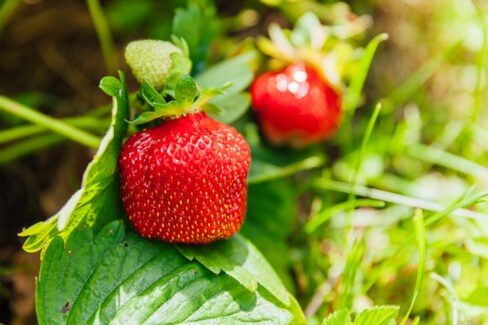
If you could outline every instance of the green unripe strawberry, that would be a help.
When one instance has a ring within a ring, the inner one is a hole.
[[[183,56],[183,51],[172,43],[171,42],[156,40],[137,40],[129,43],[126,48],[125,55],[127,63],[130,67],[134,76],[140,83],[144,79],[157,90],[161,90],[164,86],[168,77],[174,70],[174,61],[172,57],[173,52]]]

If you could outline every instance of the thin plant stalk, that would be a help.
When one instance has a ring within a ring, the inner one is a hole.
[[[100,142],[100,138],[92,134],[77,128],[62,121],[51,117],[10,99],[0,95],[0,109],[29,121],[35,124],[43,126],[74,141],[92,148],[97,148]]]
[[[40,134],[45,132],[48,130],[44,126],[32,124],[28,124],[10,128],[5,130],[0,130],[0,145],[8,142],[15,141],[28,137]],[[63,122],[75,127],[80,128],[92,130],[105,129],[108,125],[110,121],[102,120],[96,118],[88,116],[79,116],[81,117],[76,117],[60,119]]]
[[[112,75],[116,73],[117,65],[117,55],[111,31],[107,20],[99,1],[97,0],[87,0],[87,3],[94,25],[102,50],[108,74],[112,74]]]
[[[5,0],[1,6],[0,11],[0,37],[1,37],[3,30],[7,23],[10,18],[13,14],[17,8],[22,2],[21,0]]]

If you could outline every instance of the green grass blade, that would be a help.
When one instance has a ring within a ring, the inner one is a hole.
[[[447,291],[448,295],[447,295],[450,302],[452,322],[453,325],[457,325],[459,320],[459,314],[463,315],[464,319],[464,314],[461,309],[461,302],[450,280],[445,278],[434,272],[430,273],[430,277],[440,283]],[[466,323],[466,318],[463,322]]]
[[[462,44],[462,39],[452,46],[445,50],[437,56],[416,71],[404,82],[390,93],[387,97],[393,105],[393,107],[405,103],[427,80],[438,70],[440,66],[451,58],[455,54]]]
[[[426,245],[425,236],[425,232],[423,214],[421,209],[417,209],[413,218],[416,239],[418,247],[419,253],[419,259],[417,275],[413,296],[410,305],[404,318],[400,325],[404,325],[408,319],[411,312],[418,296],[420,292],[420,288],[422,281],[425,265]]]
[[[107,70],[108,73],[112,75],[116,74],[117,64],[117,55],[114,43],[110,29],[109,24],[103,12],[101,5],[98,0],[87,0],[87,3],[95,28],[102,50]]]
[[[354,288],[357,271],[360,267],[361,259],[364,253],[365,246],[363,240],[356,240],[353,244],[347,256],[347,259],[343,274],[339,298],[338,302],[337,309],[350,309],[354,298]]]
[[[359,207],[371,207],[380,208],[385,206],[385,202],[383,201],[368,199],[358,199],[353,201],[347,201],[339,203],[322,211],[314,216],[305,224],[304,229],[305,233],[310,233],[314,232],[317,228],[330,219],[334,215],[338,213]]]
[[[384,33],[378,35],[370,41],[366,48],[360,61],[358,70],[355,75],[352,79],[348,88],[348,90],[344,97],[344,108],[346,112],[350,111],[354,111],[357,106],[359,102],[364,84],[375,53],[380,43],[388,39],[388,34]]]
[[[407,146],[405,151],[407,155],[413,158],[425,161],[469,175],[484,181],[488,181],[488,168],[473,162],[467,159],[434,147],[418,143]]]
[[[370,188],[364,186],[356,185],[353,189],[349,183],[342,182],[329,179],[321,179],[314,183],[313,187],[317,189],[339,191],[337,192],[348,193],[354,191],[355,195],[377,200],[393,203],[436,212],[441,212],[440,215],[443,215],[444,211],[451,208],[439,203],[414,197],[412,197],[386,191]],[[483,213],[460,208],[455,208],[454,210],[450,211],[453,215],[473,219],[484,220],[488,220],[488,215]],[[480,197],[486,197],[487,193],[482,193]]]

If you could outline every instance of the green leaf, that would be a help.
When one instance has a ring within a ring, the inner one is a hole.
[[[187,74],[181,74],[177,82],[175,92],[175,99],[183,106],[187,106],[192,105],[197,94],[197,86],[195,82],[192,77]]]
[[[351,319],[350,315],[348,311],[344,309],[335,312],[327,317],[322,323],[322,325],[350,325],[351,323]]]
[[[221,95],[210,100],[210,102],[214,104],[220,108],[220,113],[217,115],[210,115],[215,119],[229,125],[245,114],[249,107],[251,102],[249,93],[243,92],[250,84],[253,80],[254,76],[251,64],[256,58],[256,52],[252,51],[240,55],[234,58],[229,59],[213,66],[196,76],[195,79],[200,88],[206,88],[219,87],[224,84],[231,84],[225,91],[225,94]]]
[[[185,39],[188,45],[190,57],[194,65],[193,68],[195,73],[196,72],[202,71],[205,67],[208,56],[210,52],[209,48],[212,41],[219,31],[219,22],[216,13],[215,7],[209,5],[205,6],[193,4],[189,4],[187,8],[178,8],[175,10],[175,14],[173,22],[173,34],[178,37]]]
[[[147,81],[143,79],[141,83],[141,85],[139,93],[141,97],[146,103],[152,107],[159,105],[165,104],[166,103],[162,95],[150,85]]]
[[[246,219],[242,227],[241,231],[263,254],[277,272],[289,290],[294,291],[294,281],[290,274],[291,264],[290,249],[288,245],[288,240],[292,232],[297,204],[297,194],[289,180],[285,179],[278,180],[256,184],[252,184],[248,186],[248,203]]]
[[[174,44],[181,49],[185,57],[189,58],[189,49],[188,44],[184,38],[178,37],[175,35],[171,35],[171,39],[173,43]],[[188,73],[190,72],[185,72]]]
[[[183,54],[178,52],[175,52],[170,54],[173,64],[171,69],[172,73],[178,73],[176,72],[183,73],[190,73],[192,65],[191,61],[188,57]]]
[[[82,186],[56,215],[42,223],[38,223],[18,235],[29,237],[24,244],[24,249],[29,252],[35,252],[46,246],[57,234],[61,234],[65,239],[79,224],[88,224],[96,230],[111,220],[123,214],[123,209],[120,201],[119,182],[117,172],[117,160],[127,128],[127,121],[129,114],[129,105],[127,89],[124,74],[119,71],[120,89],[112,88],[117,83],[110,79],[104,79],[113,81],[102,82],[111,93],[116,94],[113,98],[112,120],[111,125],[105,136],[102,140],[97,152],[87,168],[83,176]]]
[[[200,88],[204,88],[219,87],[224,84],[231,83],[230,87],[226,89],[226,97],[240,92],[247,88],[253,80],[254,76],[251,64],[256,59],[257,53],[253,51],[245,53],[212,66],[196,76],[195,79]]]
[[[62,237],[56,237],[46,251],[37,283],[36,304],[39,324],[156,324],[233,324],[264,323],[291,324],[293,315],[261,286],[252,293],[227,274],[214,274],[196,261],[190,262],[186,259],[172,246],[161,242],[148,240],[133,233],[126,234],[121,220],[108,223],[95,237],[89,227],[72,232],[64,245]]]
[[[112,76],[108,76],[101,79],[99,86],[107,95],[112,96],[116,96],[118,95],[121,88],[121,85],[120,80]]]
[[[155,110],[157,111],[145,111],[136,116],[137,117],[130,121],[128,121],[129,124],[138,125],[148,123],[161,117],[163,115],[159,114],[159,110]]]
[[[227,124],[231,124],[237,120],[244,115],[250,106],[251,102],[251,95],[247,92],[240,92],[230,96],[226,94],[213,98],[209,103],[217,106],[220,110],[218,114],[210,114],[211,117],[223,123]]]
[[[371,324],[380,325],[395,325],[395,320],[398,314],[399,310],[399,306],[378,306],[363,310],[358,316],[355,321],[353,325],[373,325]]]
[[[198,98],[195,102],[191,107],[196,110],[200,111],[201,110],[215,114],[219,113],[222,110],[218,106],[208,101],[217,96],[224,94],[224,90],[230,86],[230,82],[221,87],[216,87],[206,88],[200,91]]]
[[[183,255],[191,261],[196,260],[202,264],[212,272],[218,275],[222,271],[238,281],[242,285],[249,290],[254,292],[261,286],[265,288],[277,299],[291,310],[298,321],[303,322],[304,318],[303,314],[298,304],[295,299],[286,289],[276,273],[263,256],[247,239],[238,234],[228,239],[215,242],[210,244],[197,246],[179,245],[176,247]]]
[[[220,114],[220,113],[222,110],[216,105],[212,103],[208,102],[202,105],[201,110],[209,114],[216,115]]]

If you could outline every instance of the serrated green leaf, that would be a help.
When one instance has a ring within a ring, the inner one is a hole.
[[[175,92],[175,99],[183,106],[187,106],[192,105],[197,94],[197,86],[195,82],[192,77],[187,74],[181,74],[177,82]]]
[[[20,236],[29,236],[23,247],[26,251],[33,252],[45,247],[57,234],[61,234],[65,239],[79,224],[88,224],[96,230],[111,220],[123,214],[123,209],[120,201],[119,182],[117,172],[117,160],[127,128],[126,120],[129,115],[129,105],[127,89],[123,73],[119,71],[120,86],[118,90],[112,89],[111,92],[117,94],[113,98],[112,120],[110,128],[102,140],[97,152],[85,171],[81,188],[56,215],[44,222],[44,226],[38,223],[21,233]],[[110,80],[111,85],[116,84]]]
[[[352,324],[351,322],[351,318],[349,313],[348,310],[343,309],[335,312],[327,317],[322,323],[322,325],[348,325]]]
[[[112,96],[116,96],[118,95],[121,88],[121,85],[120,80],[112,76],[108,76],[101,79],[99,86],[107,95]]]
[[[290,303],[290,298],[288,293],[282,284],[279,278],[268,264],[263,257],[250,242],[240,235],[236,235],[228,239],[215,242],[207,245],[195,246],[177,246],[178,250],[186,257],[190,260],[196,259],[210,270],[217,274],[223,271],[228,273],[251,291],[255,291],[259,283],[264,286],[278,299],[288,306]]]
[[[295,299],[286,289],[277,274],[258,250],[246,239],[240,235],[235,235],[228,239],[215,242],[210,244],[197,246],[188,246],[178,245],[177,248],[183,255],[191,261],[196,260],[201,263],[213,273],[218,274],[222,271],[235,279],[250,291],[255,292],[260,285],[267,290],[277,299],[291,310],[299,323],[304,321],[304,316],[298,304]]]
[[[37,285],[37,311],[39,324],[175,324],[227,324],[264,323],[289,324],[293,321],[291,313],[261,286],[254,293],[248,290],[227,274],[214,274],[196,261],[190,262],[182,256],[173,246],[156,241],[147,240],[133,233],[125,234],[123,223],[119,220],[107,224],[95,237],[90,228],[72,231],[65,244],[61,237],[56,237],[46,251]]]
[[[399,306],[378,306],[369,308],[362,311],[357,317],[353,325],[373,325],[371,324],[380,325],[390,325],[395,324],[395,320],[398,314],[399,310]]]
[[[141,85],[139,93],[141,97],[146,103],[152,107],[159,105],[165,104],[166,102],[161,94],[152,87],[147,81],[143,79],[141,83]]]

